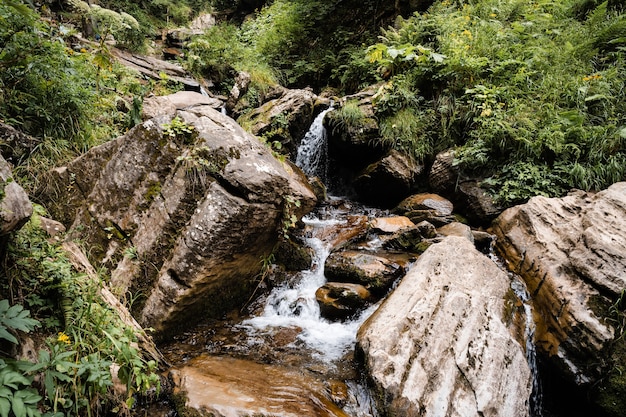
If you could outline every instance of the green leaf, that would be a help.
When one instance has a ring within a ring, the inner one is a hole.
[[[11,404],[9,400],[5,398],[0,398],[0,417],[8,417],[11,408]]]
[[[20,397],[16,396],[14,396],[12,402],[12,410],[15,416],[16,417],[26,417],[26,409],[23,401]]]

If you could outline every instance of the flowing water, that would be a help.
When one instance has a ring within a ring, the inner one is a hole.
[[[171,362],[187,364],[186,379],[196,382],[187,388],[191,400],[200,403],[205,400],[213,404],[222,401],[214,408],[219,413],[225,415],[241,415],[241,407],[255,406],[249,414],[263,413],[287,415],[308,415],[335,417],[374,417],[378,415],[353,354],[358,328],[375,310],[378,305],[373,305],[351,320],[332,322],[321,316],[315,293],[326,281],[324,266],[326,258],[338,242],[337,234],[354,226],[355,207],[352,203],[333,198],[329,203],[304,218],[303,240],[313,253],[313,262],[308,270],[288,274],[266,294],[256,299],[249,308],[250,314],[233,316],[229,320],[207,324],[205,330],[199,329],[180,338],[178,344],[167,352]],[[327,156],[326,139],[322,121],[328,109],[317,117],[300,145],[296,163],[308,174],[327,179]],[[524,304],[526,325],[525,335],[527,359],[533,373],[533,394],[530,417],[541,417],[541,392],[537,376],[533,338],[534,326],[527,293],[523,281],[511,275],[512,288]],[[359,207],[360,217],[376,216],[384,213]],[[362,244],[367,248],[377,247],[376,238]],[[260,397],[266,399],[263,403],[255,404]]]
[[[323,120],[326,113],[334,109],[330,107],[319,114],[314,121],[299,146],[295,163],[309,176],[316,176],[320,178],[322,182],[327,183],[328,177],[328,155],[327,136],[326,131],[323,125]]]

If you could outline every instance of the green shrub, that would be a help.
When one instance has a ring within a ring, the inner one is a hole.
[[[8,371],[0,370],[0,377],[6,372],[22,375],[13,388],[14,392],[21,391],[29,394],[29,403],[50,416],[91,416],[107,410],[116,410],[120,413],[127,412],[134,400],[134,394],[158,386],[159,379],[155,372],[157,364],[142,357],[136,346],[137,340],[135,329],[127,326],[100,296],[101,282],[75,270],[59,245],[50,241],[46,232],[41,229],[38,215],[44,211],[36,206],[36,213],[30,221],[10,239],[7,254],[2,263],[4,280],[0,284],[2,292],[9,290],[28,306],[50,336],[46,339],[47,349],[39,351],[37,363],[18,362],[5,359],[3,363],[12,365]],[[8,309],[6,301],[0,301],[0,329],[10,327],[21,330],[31,329],[36,324],[21,308],[14,306]],[[112,395],[113,381],[110,368],[114,364],[119,368],[117,375],[127,386],[127,398],[118,399]],[[7,392],[0,389],[0,416],[6,404]],[[20,414],[13,409],[16,417],[39,415],[36,411]],[[37,401],[32,388],[39,390]],[[8,337],[6,332],[0,332],[0,337]]]
[[[603,2],[581,4],[580,0],[558,2],[544,1],[492,0],[470,3],[460,3],[443,0],[434,3],[428,11],[398,22],[395,28],[384,31],[380,42],[369,47],[370,59],[382,65],[383,73],[390,78],[375,100],[384,139],[396,143],[411,143],[398,137],[414,137],[420,122],[433,130],[430,148],[420,141],[405,146],[405,152],[419,155],[457,144],[457,163],[467,173],[487,177],[485,184],[504,205],[519,203],[534,195],[560,195],[569,188],[600,189],[626,177],[622,162],[626,154],[625,103],[620,97],[625,90],[626,71],[623,49],[623,16]],[[441,123],[424,122],[420,114],[432,115]],[[414,99],[420,90],[424,98],[418,105]],[[404,125],[393,119],[403,112]]]

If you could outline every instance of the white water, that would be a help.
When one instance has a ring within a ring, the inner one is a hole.
[[[307,133],[303,139],[298,149],[296,160],[296,165],[300,167],[307,175],[319,177],[322,181],[326,181],[328,165],[327,160],[328,155],[327,138],[326,132],[323,123],[323,119],[327,112],[334,110],[332,106],[325,110],[316,117]]]
[[[327,362],[332,362],[340,359],[346,352],[354,347],[358,329],[365,319],[371,315],[376,307],[372,306],[366,310],[356,319],[344,322],[331,322],[321,317],[319,307],[315,296],[316,290],[327,282],[324,273],[324,263],[329,253],[329,245],[317,238],[313,237],[306,240],[307,245],[314,250],[314,256],[311,268],[301,273],[294,282],[273,289],[268,297],[262,314],[244,321],[241,325],[253,334],[260,332],[272,332],[277,328],[296,328],[301,329],[297,339],[314,352],[314,356]],[[336,226],[341,221],[335,220],[322,220],[312,217],[305,217],[305,224],[313,229]]]

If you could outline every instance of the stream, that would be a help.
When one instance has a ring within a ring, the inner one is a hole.
[[[331,321],[322,317],[315,293],[327,281],[324,271],[325,260],[333,249],[353,236],[365,220],[389,215],[385,211],[363,207],[346,199],[332,197],[303,219],[304,226],[297,236],[311,252],[313,261],[309,269],[297,272],[286,272],[278,268],[273,268],[260,284],[266,288],[241,311],[232,313],[223,320],[214,320],[179,336],[173,343],[163,349],[168,361],[177,365],[175,375],[185,382],[182,387],[187,393],[188,405],[225,417],[249,415],[314,416],[341,417],[379,417],[355,356],[356,335],[360,326],[376,309],[380,302],[369,306],[356,316],[344,321]],[[318,116],[304,139],[298,151],[297,164],[308,174],[327,179],[328,166],[322,118],[329,109]],[[533,329],[532,316],[523,283],[511,276],[513,290],[524,303],[526,316],[527,357],[531,368],[536,364],[532,335]],[[541,417],[541,402],[535,368],[531,417]],[[377,250],[377,237],[369,237],[359,244],[365,250]]]

